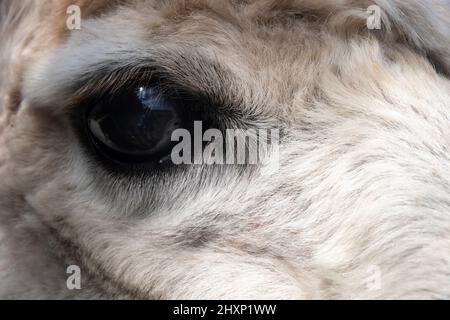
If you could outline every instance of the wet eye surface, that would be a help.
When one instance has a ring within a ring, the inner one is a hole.
[[[96,102],[88,111],[86,117],[86,126],[92,142],[99,153],[112,160],[124,163],[169,163],[172,149],[176,143],[171,140],[172,133],[178,129],[186,129],[190,131],[195,121],[202,120],[201,112],[193,101],[188,99],[186,101],[179,97],[169,97],[158,92],[154,87],[137,86],[136,88],[105,97]]]
[[[94,143],[101,152],[117,161],[129,162],[159,161],[170,153],[172,147],[171,136],[174,130],[184,127],[189,124],[183,122],[182,116],[175,102],[161,95],[152,88],[148,87],[139,87],[113,96],[108,96],[96,103],[87,115],[87,127]]]

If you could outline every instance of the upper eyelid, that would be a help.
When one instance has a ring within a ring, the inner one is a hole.
[[[142,68],[135,70],[131,68],[117,68],[119,69],[107,70],[98,70],[91,73],[83,79],[81,79],[72,85],[71,90],[71,94],[76,97],[80,96],[81,97],[91,95],[102,95],[106,93],[112,94],[120,91],[127,87],[139,84],[145,85],[150,84],[151,79],[155,79],[155,72],[149,68]]]
[[[154,68],[145,67],[133,69],[127,68],[121,68],[110,71],[102,70],[92,73],[84,79],[83,78],[72,84],[66,92],[62,92],[63,98],[70,102],[69,108],[77,106],[85,101],[91,101],[97,99],[101,99],[104,95],[113,96],[121,92],[135,88],[139,86],[152,86],[162,93],[185,91],[189,93],[193,96],[197,94],[181,85],[175,81],[171,80],[170,75],[159,72]]]
[[[176,87],[185,88],[192,92],[197,92],[210,95],[221,94],[213,91],[221,90],[223,80],[229,72],[225,72],[215,62],[202,58],[200,54],[191,54],[185,56],[175,52],[152,52],[155,58],[134,56],[128,56],[129,61],[116,52],[117,59],[111,60],[97,58],[90,63],[88,58],[70,54],[68,46],[56,52],[43,61],[39,61],[26,71],[22,92],[31,102],[44,107],[47,102],[55,101],[60,104],[61,99],[52,99],[55,97],[73,100],[79,100],[90,94],[98,94],[117,91],[124,86],[129,86],[140,82],[144,84],[155,79],[160,79],[162,88],[169,83],[171,88]]]
[[[108,66],[114,65],[114,62],[102,64],[108,67],[103,67],[85,74],[79,79],[66,88],[61,93],[74,102],[80,101],[84,100],[90,96],[101,96],[105,94],[113,94],[128,88],[139,86],[150,86],[157,87],[162,93],[171,92],[175,92],[188,93],[189,96],[207,97],[211,100],[223,100],[224,96],[222,88],[226,83],[220,83],[221,80],[219,75],[214,75],[214,72],[208,72],[203,79],[196,81],[199,85],[194,87],[191,81],[186,81],[177,74],[176,70],[172,70],[168,67],[157,66],[156,62],[150,61],[140,66],[127,66],[112,68]],[[201,87],[202,85],[214,83],[217,85]],[[215,67],[208,70],[217,70]],[[204,70],[209,68],[206,64]],[[212,77],[216,79],[207,78]]]
[[[124,69],[117,69],[110,72],[98,72],[93,76],[85,80],[80,80],[80,84],[73,87],[70,91],[70,103],[67,107],[71,113],[79,114],[77,109],[85,109],[81,112],[85,113],[89,107],[93,105],[98,101],[108,96],[112,97],[117,94],[131,90],[134,90],[141,86],[150,86],[157,89],[163,95],[167,97],[181,102],[185,102],[187,107],[199,107],[206,111],[213,109],[212,112],[225,121],[230,116],[220,112],[223,101],[207,95],[201,91],[193,90],[179,82],[170,74],[156,68],[144,67],[146,68]]]
[[[172,73],[170,68],[159,66],[153,61],[149,61],[145,66],[121,67],[112,70],[100,69],[88,76],[84,79],[80,79],[79,84],[72,86],[68,93],[72,108],[76,108],[85,101],[92,101],[93,98],[100,98],[105,95],[113,95],[122,91],[132,89],[138,86],[149,86],[156,87],[162,94],[173,95],[180,99],[201,101],[202,105],[209,104],[209,108],[217,108],[216,112],[224,118],[228,118],[235,122],[240,122],[239,117],[232,116],[233,111],[227,112],[227,109],[233,109],[234,101],[223,92],[222,89],[225,83],[216,84],[215,88],[209,87],[209,91],[204,89],[199,86],[194,88]],[[209,75],[215,77],[214,73],[218,67],[210,69]],[[208,68],[207,62],[204,69]],[[217,75],[216,81],[218,81],[219,75]],[[208,83],[206,78],[203,82]]]
[[[217,62],[203,57],[200,52],[189,52],[188,56],[176,51],[170,53],[165,50],[151,52],[152,57],[129,56],[130,61],[125,61],[125,57],[116,53],[116,59],[112,60],[97,58],[97,62],[79,56],[79,54],[71,55],[68,50],[69,46],[57,52],[44,61],[40,61],[30,69],[25,77],[24,88],[24,94],[33,107],[51,108],[53,113],[62,114],[81,107],[85,104],[105,95],[110,95],[134,86],[145,85],[157,86],[162,92],[177,92],[186,93],[186,99],[194,98],[205,101],[213,107],[217,107],[235,123],[239,122],[240,118],[236,112],[239,92],[233,92],[229,83],[235,83],[232,73]],[[77,59],[81,59],[81,63],[77,65]]]

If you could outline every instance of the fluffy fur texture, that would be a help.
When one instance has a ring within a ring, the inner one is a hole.
[[[66,7],[76,1],[0,0],[0,298],[204,298],[361,299],[450,298],[450,2],[443,0],[289,0],[271,1],[175,0],[79,1],[83,15],[82,30],[66,30]],[[73,111],[86,107],[78,102],[100,91],[115,90],[134,77],[138,66],[158,67],[185,86],[221,98],[247,127],[282,127],[280,169],[272,175],[261,175],[259,170],[240,170],[234,167],[195,166],[161,176],[146,172],[139,176],[114,175],[91,156],[73,126]],[[82,291],[69,291],[66,286],[66,266],[76,264],[82,268]],[[383,29],[368,31],[366,8],[374,3],[382,9]],[[367,284],[374,266],[382,278],[378,289]]]

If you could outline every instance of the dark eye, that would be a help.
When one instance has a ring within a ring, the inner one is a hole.
[[[138,87],[131,90],[103,98],[93,106],[87,116],[87,127],[94,143],[98,150],[110,158],[123,162],[137,163],[142,162],[163,162],[169,157],[174,144],[171,140],[172,132],[177,129],[190,127],[193,120],[180,106],[176,99],[167,98],[151,87]]]

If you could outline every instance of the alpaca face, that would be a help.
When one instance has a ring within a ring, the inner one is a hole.
[[[0,283],[0,296],[41,298],[68,297],[107,297],[180,299],[235,298],[450,298],[450,258],[450,39],[448,2],[442,0],[425,7],[418,1],[395,1],[385,6],[383,1],[167,1],[148,0],[119,3],[113,1],[1,2],[0,24]],[[173,162],[173,149],[180,145],[172,139],[175,131],[193,134],[182,154],[193,163],[183,164]],[[246,130],[244,162],[225,163],[226,156],[235,155],[240,147],[226,130]],[[69,265],[80,266],[82,281],[81,290],[69,290],[66,271]],[[369,30],[375,25],[369,7],[379,13],[381,29]],[[224,142],[212,154],[204,151],[222,138]],[[210,159],[224,149],[223,161]],[[247,162],[256,149],[257,162]]]

